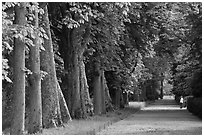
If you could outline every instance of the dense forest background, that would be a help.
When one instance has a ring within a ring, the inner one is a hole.
[[[163,97],[163,94],[174,94],[177,100],[182,96],[193,96],[189,102],[189,111],[194,112],[194,108],[197,107],[195,114],[202,115],[202,3],[197,2],[167,2],[67,2],[50,2],[46,3],[36,2],[2,2],[2,125],[3,129],[10,128],[10,134],[23,134],[27,132],[30,134],[41,132],[43,128],[47,128],[61,126],[69,121],[73,119],[86,118],[93,115],[97,115],[125,107],[128,103],[129,99],[140,101],[155,100]]]

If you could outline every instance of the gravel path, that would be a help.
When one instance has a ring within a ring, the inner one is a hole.
[[[172,98],[166,96],[163,100],[159,100],[144,108],[140,111],[136,113],[131,115],[127,118],[116,123],[97,133],[99,135],[201,135],[202,133],[202,120],[201,120],[187,111],[186,108],[180,109],[179,107]],[[130,105],[134,106],[134,105],[133,101]]]

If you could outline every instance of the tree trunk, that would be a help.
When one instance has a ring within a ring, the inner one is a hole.
[[[140,83],[142,88],[141,91],[142,89],[141,94],[142,101],[146,101],[146,89],[145,82],[141,83],[143,82]]]
[[[101,81],[101,85],[100,83],[101,87],[101,111],[102,113],[106,113],[106,109],[105,100],[105,85],[104,76],[104,72],[105,71],[101,70],[101,76],[100,77]]]
[[[101,75],[100,71],[99,62],[96,61],[95,64],[95,69],[93,83],[93,95],[94,99],[93,100],[94,104],[93,102],[94,106],[94,114],[95,114],[97,115],[102,113],[102,109],[101,107],[102,103],[101,92]]]
[[[120,93],[120,108],[124,108],[125,107],[125,100],[122,92],[123,92],[122,89]],[[140,95],[138,94],[138,95]],[[139,97],[139,96],[138,97]]]
[[[75,28],[70,30],[70,29],[64,27],[63,34],[65,33],[67,37],[67,41],[63,38],[61,38],[62,45],[61,46],[61,52],[64,62],[64,66],[66,73],[67,71],[66,77],[63,82],[63,83],[67,83],[67,89],[64,93],[66,97],[66,101],[68,102],[68,106],[71,113],[71,116],[75,118],[83,118],[87,117],[87,109],[91,106],[86,105],[86,101],[91,102],[89,97],[87,81],[85,71],[85,67],[83,61],[83,54],[86,47],[84,44],[82,47],[82,39],[81,37],[84,32],[84,27]]]
[[[129,105],[128,92],[125,92],[123,93],[124,105],[127,106]]]
[[[105,73],[103,76],[103,81],[105,93],[105,103],[106,111],[108,112],[109,111],[113,111],[114,109],[112,104],[112,100],[110,96],[109,90],[107,84],[106,78],[105,77]]]
[[[105,92],[104,77],[104,73],[100,68],[100,62],[96,61],[95,60],[95,65],[94,80],[93,85],[94,101],[94,112],[96,115],[101,114],[106,112],[105,101]]]
[[[42,132],[42,112],[41,93],[41,83],[40,64],[40,51],[39,38],[37,33],[34,42],[35,46],[31,46],[30,49],[30,63],[31,67],[30,70],[32,71],[32,75],[30,77],[30,91],[29,95],[30,103],[29,122],[28,133],[33,134],[33,133]],[[38,28],[38,13],[39,12],[35,11],[35,27]]]
[[[163,80],[164,82],[163,78],[160,82],[161,82],[160,95],[161,99],[163,99]]]
[[[72,117],[75,118],[79,118],[86,117],[86,111],[90,106],[86,105],[87,98],[91,103],[89,95],[87,83],[84,66],[80,65],[84,65],[83,60],[83,53],[87,46],[87,41],[89,37],[90,33],[90,31],[87,26],[87,24],[80,24],[80,27],[71,29],[68,28],[67,25],[62,25],[62,31],[58,32],[58,34],[60,34],[59,40],[60,38],[59,49],[59,50],[64,62],[65,76],[62,80],[63,85],[65,85],[65,87],[63,91],[69,109]],[[66,5],[61,5],[60,7],[60,11],[63,17],[67,17],[67,11],[70,7]],[[72,13],[72,17],[75,19],[79,18],[77,13]]]
[[[86,113],[91,113],[92,107],[91,109],[92,105],[91,105],[92,103],[90,99],[89,92],[89,88],[87,82],[85,71],[85,65],[83,61],[84,60],[80,60],[80,93],[81,103],[82,113],[83,111],[82,117],[85,118],[86,118],[88,114]]]
[[[67,79],[67,84],[68,90],[67,88],[68,100],[69,103],[68,103],[72,118],[73,117],[81,117],[80,110],[81,112],[80,101],[80,92],[79,69],[79,65],[78,56],[76,50],[71,46],[68,51],[67,56],[67,62],[65,62],[67,73],[66,77]]]
[[[63,93],[70,112],[71,114],[71,101],[72,103],[71,97],[71,93],[69,89],[68,91],[69,86],[68,84],[69,82],[68,77],[69,79],[68,74],[68,68],[72,65],[69,65],[69,61],[71,61],[70,58],[72,57],[69,57],[73,54],[69,55],[71,54],[68,54],[73,52],[70,50],[68,50],[70,43],[71,45],[71,40],[72,30],[68,29],[65,25],[62,26],[63,30],[62,28],[62,33],[59,38],[60,38],[59,49],[59,51],[63,59],[64,63],[64,67],[65,75],[62,79],[62,83],[64,88],[63,89]]]
[[[121,90],[117,90],[116,92],[115,90],[115,104],[116,108],[120,108],[120,104],[121,96]]]
[[[81,62],[80,69],[80,84],[81,82],[80,87],[81,87],[80,89],[81,93],[80,91],[82,98],[81,97],[82,103],[82,107],[84,107],[83,112],[84,110],[84,117],[87,117],[88,114],[91,115],[93,114],[93,104],[90,97],[89,90],[89,86],[88,86],[86,74],[85,69],[85,65],[82,59],[79,61]],[[81,55],[82,57],[82,54]]]
[[[11,124],[11,134],[23,134],[25,126],[24,127],[25,121],[25,75],[24,71],[25,67],[25,44],[20,38],[16,38],[14,41],[14,74],[13,87],[14,95],[13,114],[13,118]],[[23,26],[26,24],[25,11],[26,11],[25,7],[25,3],[20,3],[20,6],[15,5],[15,24],[22,26]]]
[[[60,109],[61,111],[61,115],[63,123],[67,123],[67,122],[72,120],[70,115],[69,110],[67,106],[67,104],[65,100],[64,96],[60,87],[59,83],[57,82],[58,93],[59,99]]]
[[[44,7],[45,14],[43,15],[44,29],[49,39],[44,39],[44,45],[45,51],[41,51],[41,70],[42,70],[48,73],[43,79],[42,82],[42,96],[43,106],[42,104],[43,112],[43,125],[45,128],[54,127],[59,126],[57,125],[62,125],[62,119],[61,114],[60,103],[59,99],[61,96],[62,98],[61,93],[59,97],[59,92],[61,92],[59,87],[56,75],[55,64],[54,59],[54,55],[50,30],[48,14],[47,6]],[[69,117],[69,114],[67,114],[67,117]]]

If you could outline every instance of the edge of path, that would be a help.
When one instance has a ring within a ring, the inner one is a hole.
[[[154,103],[154,101],[148,101],[144,102],[129,102],[129,106],[125,107],[124,109],[118,110],[116,110],[116,114],[117,112],[118,111],[123,111],[122,115],[120,115],[120,116],[112,119],[106,122],[98,127],[91,130],[86,133],[86,135],[96,135],[96,133],[101,131],[101,130],[105,129],[111,125],[122,120],[135,113],[139,111],[143,108],[148,106],[150,104]],[[132,104],[132,103],[136,105],[135,106],[133,105]]]

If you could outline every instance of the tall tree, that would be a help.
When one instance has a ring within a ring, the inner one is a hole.
[[[71,118],[69,112],[67,108],[67,104],[63,101],[63,95],[61,90],[59,87],[56,75],[55,65],[53,48],[51,35],[50,28],[50,24],[48,16],[48,12],[47,5],[43,7],[45,13],[44,14],[42,18],[43,18],[43,27],[48,37],[48,39],[44,39],[44,43],[43,45],[45,49],[45,50],[41,52],[40,57],[41,55],[41,61],[40,59],[41,65],[41,70],[47,72],[47,75],[43,78],[42,83],[42,98],[43,106],[42,104],[43,114],[43,125],[45,128],[54,127],[58,126],[63,124],[61,112],[61,109],[65,109],[62,111],[64,112],[63,117],[68,118],[66,119],[71,120]],[[64,106],[65,107],[60,107],[60,104]],[[62,99],[61,104],[59,99]]]
[[[202,74],[202,18],[202,3],[197,2],[193,3],[188,3],[178,4],[176,9],[173,10],[174,14],[172,15],[176,16],[175,19],[179,20],[179,22],[173,21],[174,25],[175,26],[171,27],[178,31],[173,31],[174,36],[178,38],[181,42],[179,45],[178,50],[179,51],[175,53],[175,58],[176,62],[172,68],[173,74],[173,86],[174,84],[173,93],[177,96],[193,94],[195,94],[192,92],[198,92],[200,97],[202,93],[201,86],[202,79],[196,76]]]
[[[65,76],[63,79],[63,84],[66,85],[66,90],[63,91],[66,100],[72,117],[79,118],[86,117],[86,110],[88,106],[86,105],[85,100],[90,99],[87,91],[83,89],[83,85],[87,83],[85,73],[85,69],[80,65],[83,65],[83,54],[86,48],[88,42],[87,41],[89,37],[90,33],[90,29],[88,20],[87,10],[85,13],[81,12],[83,8],[87,8],[85,3],[67,3],[63,4],[59,3],[56,4],[49,4],[50,8],[54,7],[58,11],[54,12],[52,10],[52,19],[54,25],[52,27],[56,35],[60,39],[59,46],[59,51],[64,62],[64,66]],[[74,12],[72,8],[76,8],[77,12]],[[60,13],[60,16],[55,16],[56,13]],[[83,98],[87,96],[89,98]],[[91,102],[90,100],[87,102]],[[61,27],[58,26],[61,25]]]
[[[37,3],[34,4],[35,8],[34,12],[35,18],[35,27],[36,33],[34,41],[34,46],[31,46],[30,49],[30,69],[32,73],[30,77],[29,76],[30,84],[29,99],[30,103],[29,121],[28,133],[33,134],[33,133],[42,132],[42,105],[41,100],[41,82],[40,63],[40,46],[38,32],[39,34],[38,27],[39,29],[38,12],[38,7]]]
[[[25,126],[24,128],[25,120],[25,71],[24,73],[25,65],[25,46],[24,39],[21,39],[19,36],[23,34],[19,34],[19,35],[14,41],[14,65],[14,72],[13,89],[14,93],[13,116],[11,124],[11,134],[23,134],[24,132]],[[15,6],[15,24],[20,26],[23,28],[26,24],[26,16],[25,18],[26,10],[25,3],[20,3],[20,4]]]
[[[85,117],[93,113],[92,110],[93,105],[92,104],[90,97],[89,91],[89,87],[87,81],[85,70],[85,65],[83,61],[80,61],[80,93],[81,103],[82,113],[85,113],[81,115],[84,117]]]

